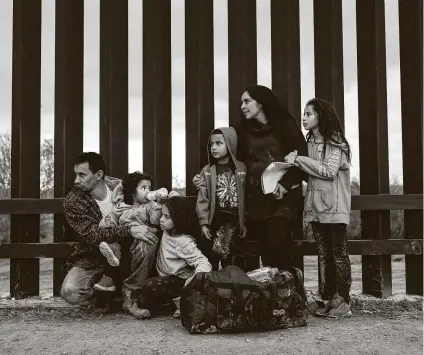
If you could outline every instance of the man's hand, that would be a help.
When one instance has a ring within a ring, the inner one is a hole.
[[[201,233],[206,239],[211,240],[212,236],[208,227],[209,226],[203,225],[201,227]]]
[[[280,184],[278,182],[275,188],[273,193],[274,197],[278,200],[280,200],[282,199],[284,194],[287,193],[287,190]]]
[[[133,238],[144,241],[145,242],[150,245],[153,245],[158,243],[158,238],[155,233],[157,232],[157,228],[151,228],[147,226],[141,225],[137,225],[135,226],[131,226],[131,234]]]
[[[201,186],[205,183],[204,179],[198,174],[196,174],[193,179],[192,182],[194,186],[195,186],[197,190],[199,190]]]

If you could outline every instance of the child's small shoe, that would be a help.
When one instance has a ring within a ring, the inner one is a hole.
[[[336,293],[333,297],[331,301],[331,307],[332,309],[336,309],[344,302],[344,298],[338,294]]]
[[[173,315],[173,318],[176,319],[180,319],[181,315],[180,308],[180,297],[177,297],[172,300],[173,302],[176,307],[176,309]]]
[[[112,292],[116,291],[116,287],[114,283],[112,278],[104,274],[103,275],[100,281],[93,285],[93,289],[97,291],[106,292]]]
[[[352,313],[351,308],[349,304],[345,302],[342,302],[337,308],[333,308],[328,312],[327,316],[331,318],[339,318],[348,317],[352,316]]]
[[[139,311],[140,315],[139,318],[142,319],[148,319],[152,317],[150,311],[147,309],[140,309]]]
[[[181,318],[181,314],[180,309],[178,309],[174,312],[173,317],[175,319],[179,319]]]
[[[314,310],[314,315],[320,317],[327,317],[328,314],[331,309],[331,301],[329,300],[327,301],[323,301],[323,306],[320,306]],[[319,303],[321,303],[320,301]]]
[[[101,242],[99,246],[99,249],[102,255],[105,256],[110,266],[119,266],[120,262],[119,257],[120,259],[120,254],[119,245],[116,245],[116,243],[112,243],[110,244],[106,242]]]

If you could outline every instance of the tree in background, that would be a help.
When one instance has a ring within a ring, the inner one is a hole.
[[[10,135],[4,134],[0,134],[0,199],[10,199],[11,177],[11,139]],[[0,243],[9,241],[10,225],[10,215],[0,215]]]
[[[6,199],[10,198],[11,178],[11,139],[10,135],[4,134],[0,134],[0,199]]]
[[[54,170],[54,156],[53,139],[44,139],[41,145],[40,160],[40,198],[53,198]],[[11,196],[11,138],[10,134],[0,134],[0,199],[9,199]],[[42,241],[52,241],[53,229],[53,215],[49,214],[40,215],[40,233]],[[10,215],[0,215],[0,242],[9,242],[10,228]]]

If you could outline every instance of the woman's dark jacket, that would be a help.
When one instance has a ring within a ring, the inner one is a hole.
[[[273,162],[282,162],[288,153],[297,150],[299,155],[307,156],[307,145],[301,130],[292,117],[282,119],[275,127],[268,124],[262,124],[253,119],[244,121],[236,127],[239,142],[237,153],[237,159],[244,162],[247,167],[246,200],[247,206],[247,217],[251,220],[261,220],[273,217],[281,217],[292,219],[298,216],[301,205],[301,192],[302,180],[307,180],[307,176],[296,167],[291,167],[279,182],[288,192],[281,200],[276,200],[273,194],[262,194],[261,175],[268,165]],[[298,188],[292,189],[293,185],[299,185]]]

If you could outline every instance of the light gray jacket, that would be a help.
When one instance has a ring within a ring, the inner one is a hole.
[[[347,146],[343,143],[338,144],[330,140],[326,145],[326,150],[324,160],[322,160],[322,153],[324,145],[322,140],[316,140],[312,137],[308,143],[308,157],[298,156],[294,164],[309,175],[307,189],[304,206],[305,218],[305,222],[337,223],[349,224],[351,205],[351,197],[350,168],[347,156]]]

